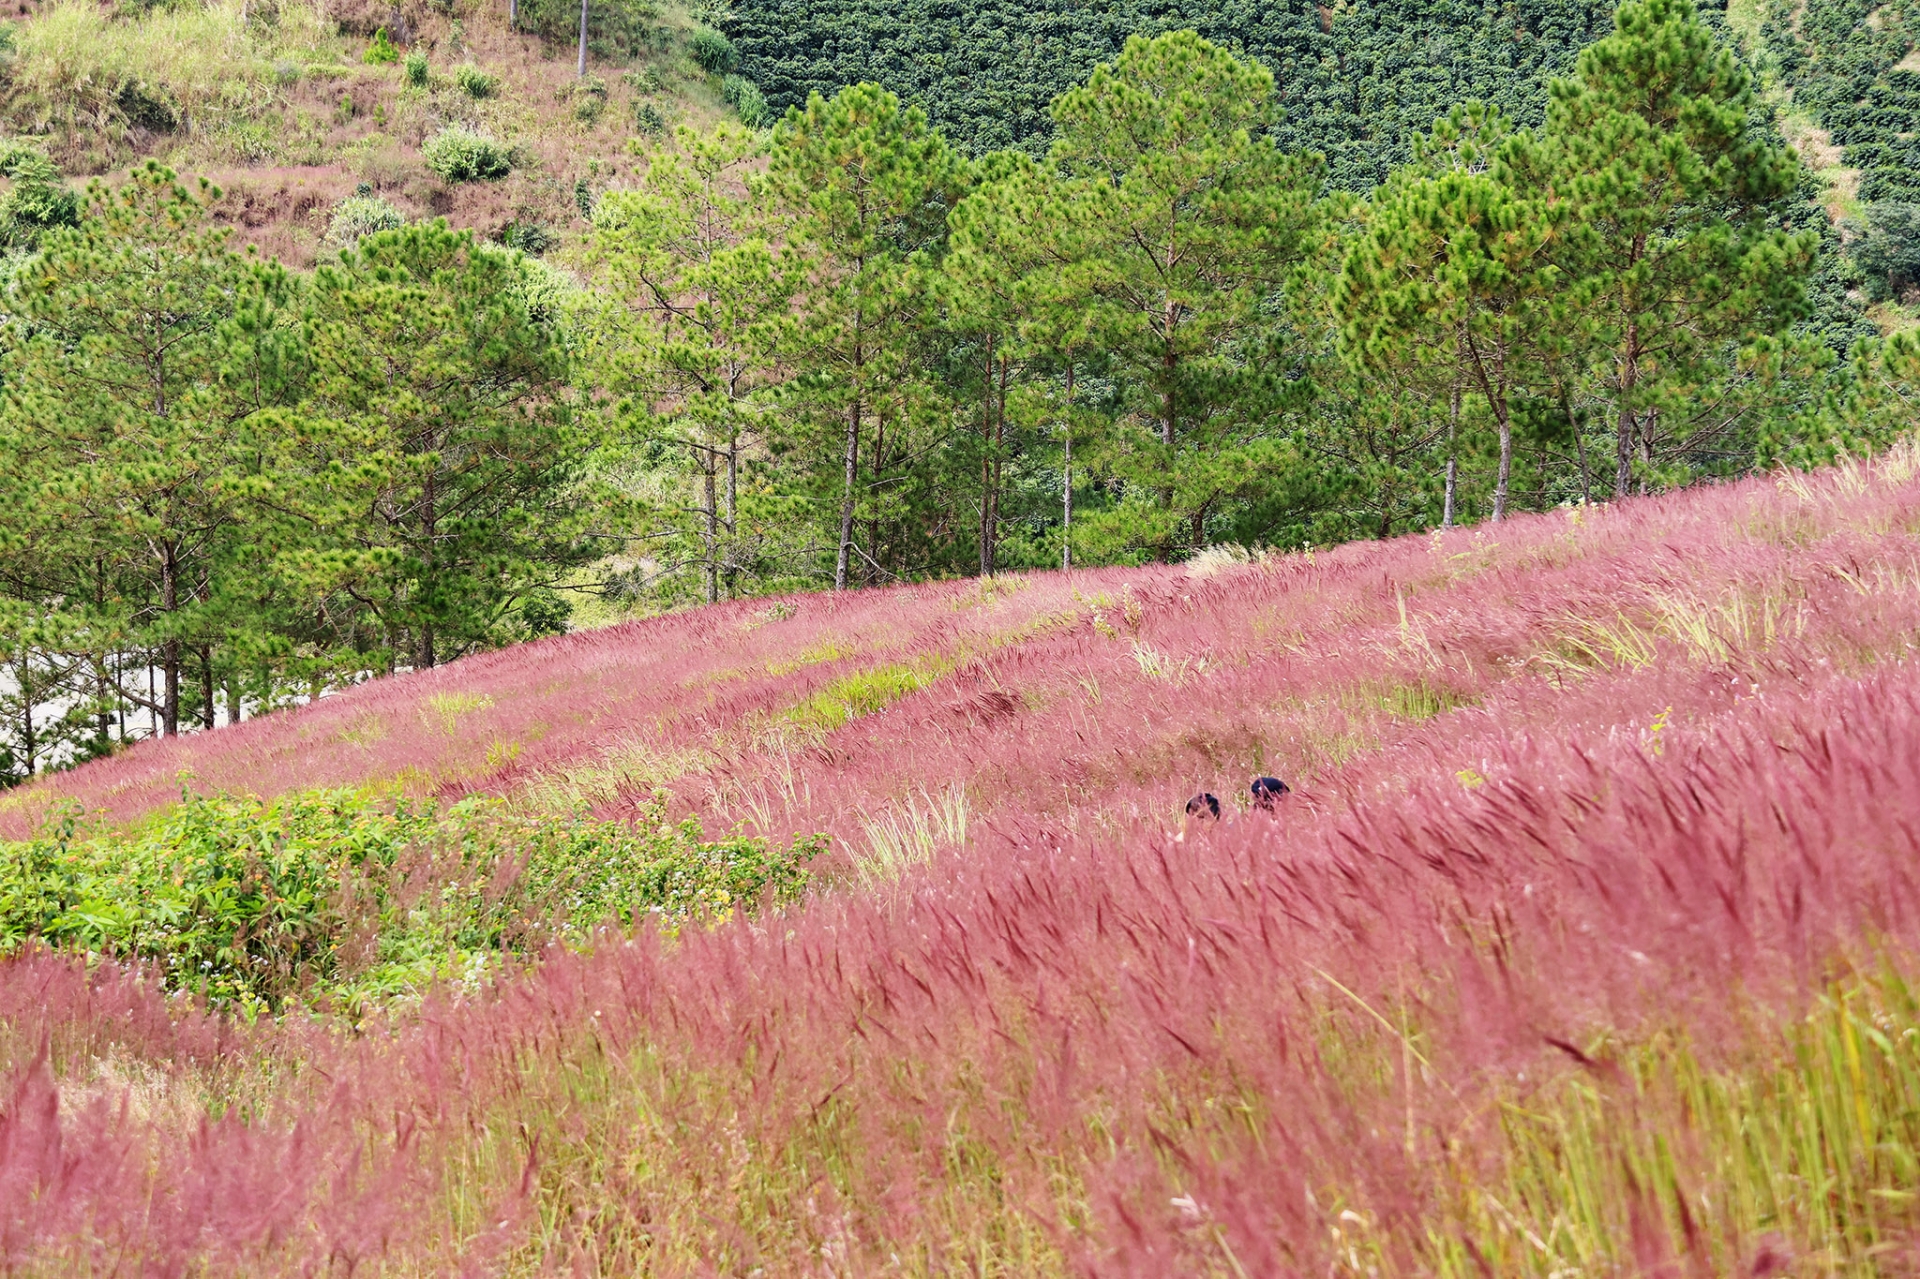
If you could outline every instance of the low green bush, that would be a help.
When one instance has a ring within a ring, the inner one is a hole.
[[[424,53],[416,51],[408,54],[404,61],[404,75],[408,84],[418,88],[427,87],[430,79],[428,59]]]
[[[703,28],[695,32],[689,43],[689,52],[694,61],[704,70],[713,74],[723,74],[733,70],[737,62],[737,54],[731,41],[723,34],[717,31]]]
[[[513,169],[510,149],[494,140],[456,125],[445,130],[428,141],[423,148],[423,159],[430,170],[448,182],[457,183],[480,180],[494,180],[505,176]]]
[[[78,194],[66,186],[61,172],[43,152],[28,144],[17,142],[0,143],[0,174],[11,180],[12,187],[0,196],[0,247],[11,249],[31,249],[38,245],[41,234],[52,227],[77,226],[80,220],[80,200]]]
[[[382,230],[395,229],[405,225],[406,219],[394,205],[380,196],[356,194],[339,202],[332,213],[326,238],[329,243],[342,247],[351,247],[363,236]]]
[[[371,43],[363,56],[363,63],[370,65],[379,65],[392,64],[400,59],[400,52],[392,43],[385,28],[381,27],[377,29]]]
[[[771,123],[772,112],[764,96],[754,83],[739,75],[729,74],[723,78],[722,87],[723,99],[735,108],[742,122],[750,128],[759,128]]]
[[[826,846],[822,835],[781,848],[743,834],[708,842],[696,818],[670,824],[658,799],[632,824],[517,814],[497,799],[465,800],[441,811],[435,804],[383,803],[367,792],[316,791],[269,800],[193,796],[133,833],[81,837],[70,816],[33,841],[0,845],[0,954],[38,943],[146,964],[167,986],[244,1012],[280,1009],[303,998],[358,1000],[415,988],[439,975],[483,970],[510,957],[531,957],[553,942],[582,941],[603,926],[630,927],[651,914],[677,924],[797,900],[809,883],[808,863]]]
[[[483,71],[476,65],[469,63],[460,65],[454,72],[454,79],[457,86],[470,97],[477,100],[491,98],[497,94],[500,84],[498,77]]]

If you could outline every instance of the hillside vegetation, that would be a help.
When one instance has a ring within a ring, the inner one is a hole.
[[[213,216],[267,253],[300,267],[347,244],[358,228],[340,223],[342,201],[373,199],[403,220],[436,217],[540,251],[578,237],[594,196],[634,164],[628,141],[656,138],[675,123],[704,123],[726,112],[717,83],[687,52],[697,23],[631,0],[594,6],[589,75],[577,77],[572,37],[579,10],[551,13],[529,3],[511,31],[505,6],[409,2],[396,7],[261,0],[119,7],[63,0],[41,7],[9,28],[0,111],[12,133],[29,136],[69,176],[108,174],[146,157],[212,179],[222,192]],[[448,127],[462,127],[495,139],[514,161],[499,183],[460,182],[433,170],[426,145]]]
[[[390,830],[378,791],[492,792],[508,805],[459,818],[532,868],[551,865],[510,814],[575,796],[615,813],[664,788],[674,809],[767,835],[826,828],[836,837],[803,903],[747,919],[728,906],[585,934],[523,971],[487,894],[427,892],[395,990],[420,990],[438,937],[456,980],[417,1004],[349,1003],[356,1035],[305,1016],[238,1022],[159,990],[174,979],[29,949],[0,969],[0,1023],[12,1100],[0,1114],[5,1263],[35,1273],[97,1272],[118,1256],[208,1274],[293,1274],[345,1258],[362,1272],[837,1273],[1662,1273],[1867,1274],[1919,1224],[1920,1008],[1912,997],[1920,744],[1912,664],[1920,623],[1920,466],[1907,448],[1880,462],[1311,554],[1006,579],[700,609],[406,675],[229,731],[141,747],[17,795],[9,810],[75,797],[102,841],[195,837],[256,875],[350,829]],[[417,885],[465,881],[460,840],[412,840],[398,863]],[[283,796],[268,810],[202,799],[114,835],[115,825],[164,806],[177,780]],[[1258,771],[1295,784],[1278,813],[1248,807],[1245,784]],[[1200,787],[1222,796],[1222,821],[1181,824],[1182,800]],[[43,843],[5,847],[15,903]],[[318,784],[371,787],[359,800],[300,798]],[[580,911],[648,901],[639,882]]]
[[[1920,342],[1898,328],[1898,214],[1849,225],[1844,173],[1865,168],[1875,209],[1902,208],[1886,156],[1808,171],[1822,136],[1898,87],[1901,13],[1629,1],[1615,10],[1330,8],[1209,14],[839,9],[657,11],[635,0],[577,9],[187,4],[28,11],[10,34],[0,217],[0,1272],[40,1275],[1751,1275],[1883,1275],[1920,1240]]]
[[[1108,5],[980,3],[948,7],[911,0],[750,0],[734,5],[726,29],[740,49],[742,70],[780,111],[861,80],[877,82],[918,107],[961,148],[977,154],[1012,147],[1040,156],[1054,136],[1048,104],[1119,53],[1128,37],[1189,29],[1269,68],[1278,86],[1275,138],[1285,150],[1314,150],[1325,155],[1332,184],[1357,193],[1368,191],[1413,157],[1413,141],[1457,104],[1476,100],[1496,106],[1522,127],[1542,122],[1550,78],[1570,73],[1577,53],[1611,28],[1613,5],[1575,0],[1524,0],[1523,4],[1455,6],[1408,0],[1331,5],[1304,2],[1173,4],[1150,0]]]
[[[884,86],[865,82],[810,98],[774,123],[727,37],[708,26],[655,51],[664,17],[628,30],[630,59],[674,58],[736,118],[636,138],[624,170],[526,148],[621,131],[590,75],[567,80],[572,124],[540,134],[536,87],[426,53],[428,21],[367,41],[353,76],[386,94],[365,111],[419,145],[393,172],[456,201],[470,234],[369,183],[331,205],[311,271],[257,252],[228,226],[235,197],[153,160],[77,191],[53,162],[57,131],[0,150],[8,320],[0,342],[0,624],[6,628],[0,775],[21,780],[152,737],[215,728],[388,674],[585,625],[687,604],[1065,566],[1174,563],[1212,549],[1311,546],[1484,521],[1877,452],[1911,431],[1920,342],[1867,337],[1802,166],[1743,53],[1684,0],[1633,0],[1556,81],[1530,128],[1486,102],[1459,102],[1408,141],[1410,159],[1360,199],[1316,149],[1289,149],[1283,86],[1265,66],[1188,31],[1139,36],[1052,101],[1045,154],[1014,148],[973,156]],[[162,32],[237,18],[184,9],[95,21]],[[182,159],[227,135],[210,105],[175,133]],[[523,200],[570,206],[571,231]],[[289,17],[278,31],[344,41]]]

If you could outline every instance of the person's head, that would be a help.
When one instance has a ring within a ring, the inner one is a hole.
[[[1188,817],[1209,820],[1219,819],[1220,805],[1218,799],[1212,794],[1203,792],[1192,797],[1187,802],[1185,811]]]
[[[1289,788],[1284,781],[1274,777],[1262,776],[1253,780],[1250,789],[1254,808],[1270,811],[1276,808],[1281,798],[1289,793]]]

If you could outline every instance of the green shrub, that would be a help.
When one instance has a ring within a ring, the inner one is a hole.
[[[391,43],[385,27],[377,28],[371,43],[363,56],[363,62],[369,65],[383,65],[397,62],[400,57],[399,50]]]
[[[406,220],[397,208],[383,198],[369,194],[357,194],[339,202],[334,208],[326,236],[327,242],[342,247],[351,247],[363,236],[382,230],[395,229],[405,225]]]
[[[696,819],[669,824],[657,799],[634,825],[514,814],[499,800],[465,800],[441,812],[434,804],[383,804],[366,792],[299,793],[274,800],[193,797],[132,833],[80,838],[70,818],[33,841],[0,845],[0,954],[35,942],[149,964],[167,986],[245,1010],[281,1008],[300,996],[351,996],[407,989],[442,972],[467,971],[510,957],[531,957],[553,941],[584,940],[600,925],[631,926],[651,914],[673,923],[797,900],[809,883],[808,863],[825,847],[825,837],[804,838],[781,850],[743,834],[707,842]]]
[[[713,74],[722,74],[733,70],[738,58],[732,42],[722,33],[709,29],[702,29],[695,32],[689,44],[689,52],[695,62],[706,71]]]
[[[457,68],[453,77],[457,86],[471,98],[478,100],[490,98],[496,95],[500,86],[499,78],[485,72],[473,64],[467,63]]]
[[[750,128],[760,128],[771,122],[771,110],[764,96],[755,84],[741,76],[730,74],[723,78],[722,91],[724,100],[735,107],[741,121]]]
[[[404,73],[407,84],[424,89],[429,83],[429,64],[426,54],[416,51],[408,54],[404,61]]]
[[[78,226],[82,207],[78,195],[66,186],[58,167],[43,153],[25,143],[9,142],[0,145],[0,173],[12,181],[12,187],[0,197],[0,246],[11,250],[36,248],[43,233],[50,228]]]
[[[447,129],[428,141],[423,148],[423,158],[428,168],[446,181],[454,183],[496,179],[506,176],[513,168],[510,150],[494,140],[456,125]]]
[[[607,85],[600,77],[591,74],[575,81],[569,91],[572,101],[572,113],[575,119],[583,123],[590,124],[597,120],[605,109],[608,93]]]
[[[558,237],[543,222],[516,220],[507,221],[495,234],[494,239],[502,245],[536,257],[540,256],[558,244]]]
[[[644,136],[657,136],[663,132],[666,122],[659,110],[652,103],[642,102],[635,105],[635,123],[637,131]]]

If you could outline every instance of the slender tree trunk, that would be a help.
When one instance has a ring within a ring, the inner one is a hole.
[[[727,592],[730,599],[734,595],[737,568],[734,559],[738,536],[737,515],[737,493],[739,442],[738,432],[732,432],[729,437],[727,459],[726,510],[724,525],[727,536]]]
[[[203,714],[203,727],[211,731],[216,725],[215,685],[210,646],[203,645],[198,650],[201,666],[201,687]]]
[[[840,516],[839,544],[835,578],[835,591],[844,591],[848,589],[850,557],[855,509],[855,493],[857,478],[858,451],[861,421],[861,400],[856,394],[849,408],[843,458],[843,498]]]
[[[182,644],[177,636],[169,635],[162,643],[163,706],[162,731],[166,737],[176,736],[179,731],[181,656]],[[178,566],[175,547],[170,543],[164,547],[162,558],[162,609],[170,626],[179,606],[178,587]]]
[[[719,520],[717,486],[718,459],[711,450],[701,449],[705,505],[703,513],[704,526],[706,597],[709,604],[717,602],[719,582],[718,547]]]
[[[1637,433],[1637,416],[1631,405],[1633,395],[1637,388],[1637,375],[1639,358],[1638,327],[1636,322],[1629,324],[1618,370],[1620,402],[1617,430],[1616,474],[1614,492],[1616,498],[1628,495],[1632,479],[1632,462]]]
[[[1584,439],[1584,434],[1579,423],[1574,417],[1570,405],[1563,395],[1561,403],[1563,411],[1574,434],[1581,485],[1583,505],[1591,505],[1591,479],[1590,466]]]
[[[869,543],[866,565],[862,568],[863,582],[868,586],[880,584],[878,565],[881,555],[878,508],[871,508],[867,529]],[[874,416],[875,429],[869,470],[874,477],[874,484],[877,489],[886,467],[885,444],[887,421],[885,413],[877,412]]]
[[[1511,429],[1506,360],[1507,352],[1504,338],[1498,341],[1493,352],[1495,369],[1490,373],[1476,343],[1467,335],[1466,344],[1480,388],[1495,415],[1499,433],[1499,459],[1492,522],[1499,523],[1504,520],[1508,493],[1511,463]]]
[[[239,675],[230,669],[224,682],[225,696],[229,726],[240,724],[243,720],[242,698],[239,689]]]
[[[109,655],[103,645],[95,656],[94,667],[97,708],[97,730],[100,741],[110,740],[114,719],[112,704],[107,696],[110,679]],[[103,558],[95,557],[95,608],[103,613],[106,597],[106,576]]]
[[[518,28],[517,24],[518,18],[518,0],[509,0],[509,23],[510,31],[517,32]]]
[[[1456,333],[1456,364],[1449,395],[1449,409],[1442,528],[1451,528],[1455,521],[1457,509],[1457,437],[1461,412],[1463,367],[1465,358],[1463,338]]]
[[[979,574],[990,577],[995,570],[998,470],[998,450],[1003,431],[1005,384],[1004,361],[995,356],[993,343],[989,338],[987,372],[987,396],[983,408],[983,446],[981,462],[981,500],[978,539]]]
[[[33,686],[30,647],[24,644],[17,650],[17,682],[21,705],[21,737],[23,752],[22,765],[24,776],[30,780],[37,771],[37,743],[33,713],[37,696]]]
[[[1072,567],[1072,556],[1071,549],[1073,504],[1072,425],[1074,378],[1074,369],[1070,361],[1066,376],[1066,392],[1067,410],[1064,433],[1063,478],[1063,533],[1062,568],[1069,571]]]
[[[1640,433],[1640,447],[1642,470],[1638,485],[1638,492],[1643,495],[1651,491],[1654,437],[1658,429],[1658,408],[1650,408],[1641,420]]]
[[[581,0],[579,29],[577,78],[585,79],[587,66],[588,20],[590,0]]]
[[[437,487],[435,470],[429,469],[425,477],[425,491],[421,519],[421,551],[426,570],[422,583],[423,593],[427,598],[422,602],[430,607],[432,600],[432,587],[435,574],[435,541],[437,537]],[[426,608],[422,608],[415,661],[415,669],[431,669],[435,664],[434,629]]]

